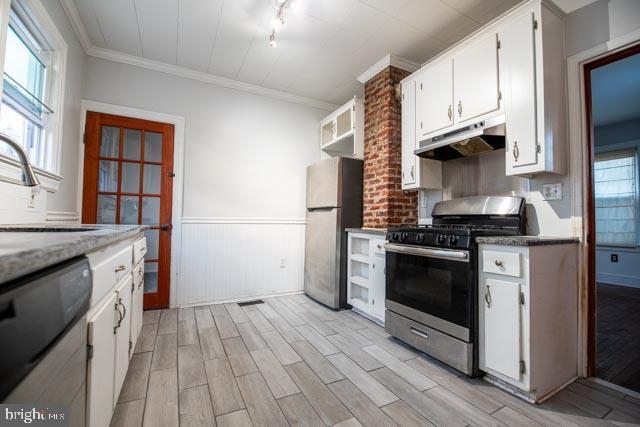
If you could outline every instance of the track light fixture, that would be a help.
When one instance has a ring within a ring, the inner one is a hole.
[[[285,0],[280,3],[276,3],[277,12],[275,17],[272,23],[272,30],[269,36],[269,47],[277,47],[276,36],[276,32],[280,30],[285,23],[285,14],[287,10],[295,11],[298,1],[296,0]]]

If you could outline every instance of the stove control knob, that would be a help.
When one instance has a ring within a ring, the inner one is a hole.
[[[417,233],[416,238],[417,243],[421,243],[424,242],[424,234],[418,234]]]
[[[393,233],[392,238],[394,240],[399,240],[399,233],[395,232],[397,233]]]
[[[404,232],[400,234],[400,240],[402,241],[406,240],[407,236],[407,234],[408,233]]]
[[[437,243],[439,244],[443,244],[445,241],[445,236],[443,235],[438,235],[437,238]]]
[[[458,241],[458,237],[453,235],[449,237],[449,244],[452,245],[456,245]]]

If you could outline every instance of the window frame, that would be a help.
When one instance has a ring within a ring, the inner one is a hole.
[[[625,250],[635,252],[640,251],[640,139],[600,146],[595,146],[594,153],[594,166],[595,164],[595,155],[612,152],[631,149],[635,149],[635,181],[635,209],[636,215],[635,220],[636,224],[635,233],[635,246],[619,246],[607,244],[598,244],[596,240],[596,248],[607,249]],[[595,201],[595,193],[593,196]]]
[[[47,67],[44,84],[45,88],[43,100],[54,112],[45,117],[43,130],[44,160],[44,166],[34,166],[34,170],[39,177],[43,187],[50,192],[54,192],[59,188],[61,155],[66,70],[68,46],[40,0],[0,0],[0,75],[4,75],[4,67],[6,44],[9,24],[12,20],[13,13],[20,21],[18,27],[20,31],[28,30],[31,37],[45,49],[36,55],[40,60],[44,59]],[[11,182],[20,182],[21,174],[21,168],[19,162],[10,157],[0,154],[0,180]],[[0,100],[3,96],[3,85],[0,84]]]

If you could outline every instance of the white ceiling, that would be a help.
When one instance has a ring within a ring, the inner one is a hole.
[[[592,73],[592,97],[594,126],[603,126],[627,121],[640,119],[640,53],[596,69]]]
[[[73,0],[91,45],[103,48],[318,100],[339,105],[363,90],[355,78],[389,52],[417,63],[422,63],[521,1],[519,0],[301,0],[297,11],[288,15],[284,26],[277,36],[278,48],[269,48],[268,41],[271,23],[276,13],[273,5],[277,0]]]

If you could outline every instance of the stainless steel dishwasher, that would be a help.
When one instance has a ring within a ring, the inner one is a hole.
[[[47,405],[62,405],[67,407],[67,419],[71,426],[85,426],[86,371],[87,351],[87,330],[86,313],[89,307],[92,283],[88,260],[84,257],[73,259],[8,283],[0,284],[0,339],[3,349],[0,353],[0,401],[7,404],[12,403],[38,406]]]

